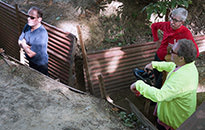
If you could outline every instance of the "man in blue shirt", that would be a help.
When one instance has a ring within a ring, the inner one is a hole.
[[[42,19],[42,15],[43,15],[40,9],[36,7],[31,7],[28,12],[28,19],[27,17],[28,22],[25,26],[19,38],[18,44],[25,52],[26,57],[29,62],[29,66],[46,75],[48,75],[48,57],[47,50],[48,38],[48,34],[46,30],[41,23]]]

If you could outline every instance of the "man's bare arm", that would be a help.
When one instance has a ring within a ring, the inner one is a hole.
[[[30,46],[26,44],[26,40],[24,38],[23,40],[19,40],[18,43],[21,48],[23,48],[23,49],[27,55],[31,58],[35,56],[37,54],[29,48],[32,48]]]

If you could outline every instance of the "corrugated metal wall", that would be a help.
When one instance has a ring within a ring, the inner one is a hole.
[[[107,93],[111,93],[116,92],[121,89],[129,88],[131,84],[135,81],[135,78],[132,71],[135,67],[142,69],[148,63],[153,60],[156,51],[156,47],[154,43],[153,42],[149,42],[147,43],[132,45],[124,47],[118,47],[102,51],[95,52],[91,53],[87,53],[88,60],[88,64],[93,94],[98,97],[100,96],[100,91],[98,77],[99,74],[102,74],[104,78],[104,83]],[[204,52],[205,50],[205,36],[196,36],[195,39],[199,47],[200,52]]]
[[[2,3],[4,2],[0,2],[0,47],[4,48],[7,54],[17,59],[19,59],[19,53],[16,52],[19,52],[19,48],[17,43],[17,39],[19,35],[18,25],[16,11],[13,7],[12,7],[8,5]]]
[[[59,29],[55,27],[44,22],[42,22],[45,28],[47,29],[49,37],[48,47],[49,61],[49,76],[55,79],[58,79],[63,83],[70,85],[72,85],[72,74],[73,56],[72,56],[75,51],[72,50],[75,49],[76,38],[73,34],[62,31]],[[21,12],[19,12],[17,6],[15,8],[1,1],[0,2],[0,48],[4,48],[6,54],[20,60],[20,56],[18,42],[18,38],[21,32],[27,21],[27,18],[25,14]]]
[[[202,36],[195,36],[194,38],[199,48],[199,50],[200,54],[204,54],[205,52],[205,35],[200,35]]]

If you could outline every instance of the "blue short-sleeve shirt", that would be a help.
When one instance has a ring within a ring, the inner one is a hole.
[[[35,52],[36,54],[35,56],[31,58],[26,54],[26,58],[30,61],[38,65],[43,65],[48,64],[48,57],[47,50],[48,38],[48,34],[46,30],[42,24],[39,28],[38,28],[31,32],[31,27],[27,24],[26,24],[19,38],[19,40],[27,39],[26,40],[27,43],[30,47],[31,45],[31,50]]]

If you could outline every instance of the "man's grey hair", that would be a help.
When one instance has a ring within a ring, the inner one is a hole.
[[[178,44],[179,48],[177,54],[179,56],[185,57],[184,58],[184,59],[186,63],[190,63],[194,61],[195,60],[197,56],[197,52],[196,47],[192,40],[182,39],[180,40],[178,40]]]
[[[171,12],[172,17],[173,16],[176,16],[180,18],[181,20],[181,21],[185,22],[187,18],[188,14],[188,11],[184,8],[177,8],[175,9]]]

